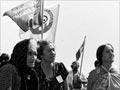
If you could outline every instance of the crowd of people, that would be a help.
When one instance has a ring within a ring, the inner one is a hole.
[[[112,69],[112,64],[114,61],[114,49],[112,45],[110,44],[106,44],[102,45],[97,49],[96,56],[97,59],[94,64],[95,65],[95,69],[90,72],[88,78],[87,78],[80,72],[79,71],[79,65],[78,61],[74,61],[71,65],[71,71],[68,71],[65,66],[63,62],[56,62],[55,59],[56,55],[55,46],[51,41],[45,40],[38,41],[34,39],[30,38],[31,39],[26,39],[19,42],[14,46],[11,56],[7,55],[9,54],[3,53],[0,57],[0,90],[120,90],[120,75],[113,67]]]

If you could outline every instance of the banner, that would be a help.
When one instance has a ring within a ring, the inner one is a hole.
[[[43,25],[44,28],[43,39],[46,39],[52,41],[54,44],[55,42],[55,38],[57,27],[58,18],[59,12],[59,4],[52,6],[48,9],[45,9],[44,18],[43,17],[44,23],[43,22],[44,27]]]
[[[36,22],[41,21],[38,19],[41,19],[39,14],[37,13],[35,13],[36,9],[36,4],[38,4],[38,2],[34,1],[29,1],[27,2],[22,4],[4,13],[4,16],[9,16],[21,29],[22,30],[23,30],[22,34],[20,30],[20,34],[19,34],[21,38],[24,37],[25,37],[23,32],[26,32],[27,33],[29,29],[32,33],[31,34],[33,35],[27,35],[33,37],[34,37],[34,36],[40,39],[40,35],[42,32],[42,31],[41,27],[35,26],[38,25],[33,23]],[[47,39],[48,39],[53,42],[55,42],[55,37],[57,25],[59,10],[59,5],[57,4],[58,5],[53,5],[44,9],[43,14],[44,12],[43,17],[43,30],[44,28],[43,33],[44,37],[42,38]],[[34,35],[34,34],[38,34],[39,35]],[[28,26],[32,25],[31,26],[31,27]],[[37,14],[37,16],[35,15]],[[35,21],[36,20],[38,21]]]
[[[36,8],[35,7],[36,2],[34,1],[29,1],[27,2],[22,4],[16,7],[15,7],[8,11],[3,14],[3,16],[9,16],[21,29],[25,32],[29,30],[28,23],[31,18],[33,18],[34,12]]]
[[[55,43],[55,39],[57,26],[59,11],[59,4],[55,4],[57,5],[53,5],[49,7],[47,7],[44,9],[43,20],[43,39],[46,39],[54,43]],[[40,40],[41,38],[42,28],[37,26],[38,25],[33,24],[34,21],[30,23],[32,23],[32,26],[30,29],[31,33],[32,31],[31,36],[33,38],[35,38]],[[33,20],[37,20],[35,19],[34,19]]]

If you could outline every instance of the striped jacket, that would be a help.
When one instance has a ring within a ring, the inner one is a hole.
[[[8,63],[8,64],[5,65],[0,68],[0,90],[21,90],[19,89],[20,87],[20,77],[19,77],[16,69],[14,65],[13,67],[13,65]]]

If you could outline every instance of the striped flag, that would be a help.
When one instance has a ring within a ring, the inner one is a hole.
[[[81,56],[81,54],[82,54],[84,50],[85,41],[86,35],[82,44],[78,50],[76,54],[76,61],[78,61]]]

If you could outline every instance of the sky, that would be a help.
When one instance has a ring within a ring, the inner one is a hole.
[[[119,8],[119,1],[115,1],[111,0],[109,1],[105,0],[99,1],[93,1],[95,0],[88,1],[68,0],[65,1],[61,0],[57,0],[49,1],[47,0],[44,2],[45,6],[54,4],[56,2],[60,4],[60,8],[59,13],[57,27],[55,42],[56,48],[56,61],[59,62],[63,62],[68,70],[72,69],[71,68],[70,66],[73,61],[75,61],[75,55],[77,51],[80,47],[83,41],[84,37],[85,36],[86,36],[86,40],[84,53],[82,67],[82,73],[88,76],[89,72],[93,69],[94,69],[94,62],[96,59],[96,51],[99,46],[103,44],[110,43],[112,44],[115,50],[115,60],[113,64],[113,68],[114,66],[118,71],[120,68],[120,60],[119,62],[120,56],[120,52],[119,43],[120,45],[119,38],[119,15],[120,17]],[[14,1],[6,0],[1,0],[0,17],[0,53],[4,52],[9,54],[10,55],[15,44],[21,40],[19,37],[19,28],[10,18],[6,16],[4,17],[2,16],[4,12],[9,10],[18,5],[25,2],[25,0],[12,0]],[[79,60],[79,63],[81,63],[81,60]]]

